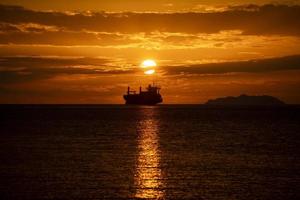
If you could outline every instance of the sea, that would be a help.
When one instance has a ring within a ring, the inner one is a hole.
[[[119,105],[0,105],[0,199],[158,199],[241,200],[285,200],[300,199],[300,106],[294,105],[277,107],[263,106],[258,107],[185,105],[134,106]]]

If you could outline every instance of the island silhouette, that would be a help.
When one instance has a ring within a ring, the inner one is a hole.
[[[207,105],[273,105],[285,105],[285,103],[277,98],[272,96],[265,95],[259,96],[252,96],[244,94],[241,95],[236,97],[231,96],[218,98],[209,100],[204,104]]]

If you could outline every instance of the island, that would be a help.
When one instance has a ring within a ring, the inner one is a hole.
[[[204,104],[207,105],[250,105],[248,106],[255,105],[266,105],[277,106],[284,105],[286,104],[282,101],[274,97],[266,95],[258,96],[249,96],[244,94],[237,97],[232,97],[232,96],[220,98],[209,100]]]

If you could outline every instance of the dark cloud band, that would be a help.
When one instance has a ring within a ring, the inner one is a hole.
[[[256,60],[244,61],[232,62],[218,63],[206,64],[202,64],[175,66],[167,66],[163,67],[166,73],[170,75],[188,74],[201,75],[215,74],[238,73],[260,73],[276,71],[295,70],[300,70],[300,55],[296,55],[290,56],[285,57],[275,58]]]
[[[68,30],[77,31],[88,30],[102,32],[110,32],[131,33],[159,31],[164,32],[199,33],[215,33],[226,30],[240,30],[245,34],[262,35],[270,34],[285,35],[300,35],[300,5],[295,5],[291,6],[285,5],[274,5],[254,6],[255,9],[247,7],[234,7],[226,11],[209,13],[93,13],[90,15],[86,15],[78,13],[72,15],[60,12],[48,12],[28,10],[23,7],[0,5],[0,22],[10,24],[33,23],[57,27]],[[7,26],[8,29],[13,29],[13,26]]]
[[[124,68],[118,67],[112,60],[97,58],[66,58],[56,57],[52,58],[42,57],[0,57],[0,84],[20,82],[25,82],[29,81],[46,79],[60,75],[119,75],[132,74],[132,75],[138,71],[137,67]],[[219,63],[173,66],[161,66],[160,70],[164,71],[165,75],[208,75],[215,74],[238,73],[263,73],[277,71],[296,70],[300,70],[300,55],[294,55],[296,56],[291,56],[258,60]]]
[[[113,75],[133,73],[136,71],[132,68],[126,68],[122,69],[116,66],[112,66],[112,60],[105,59],[99,58],[72,58],[50,57],[0,57],[0,84],[7,83],[21,82],[25,82],[35,80],[40,80],[49,78],[54,77],[58,75]]]

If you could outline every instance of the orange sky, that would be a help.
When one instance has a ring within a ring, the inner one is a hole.
[[[300,7],[297,1],[278,1],[274,4],[270,1],[198,1],[194,0],[178,1],[174,0],[152,1],[115,0],[107,1],[64,1],[4,0],[0,6],[0,103],[123,103],[122,96],[128,85],[137,88],[141,85],[145,86],[154,79],[161,85],[164,103],[203,103],[214,97],[245,94],[256,95],[266,94],[275,96],[289,103],[300,103],[300,21]],[[149,58],[154,59],[158,65],[156,77],[146,76],[139,66],[142,61]]]
[[[259,4],[259,5],[271,3],[292,4],[297,4],[300,2],[296,0],[281,0],[277,1],[271,0],[208,0],[143,0],[111,0],[107,1],[91,0],[87,1],[77,0],[42,0],[44,1],[36,0],[1,0],[2,4],[17,5],[21,5],[28,8],[36,10],[45,10],[68,11],[88,11],[86,10],[95,11],[124,12],[125,11],[153,11],[157,12],[174,11],[199,11],[210,10],[214,8],[220,9],[221,8],[234,5],[253,4]]]

